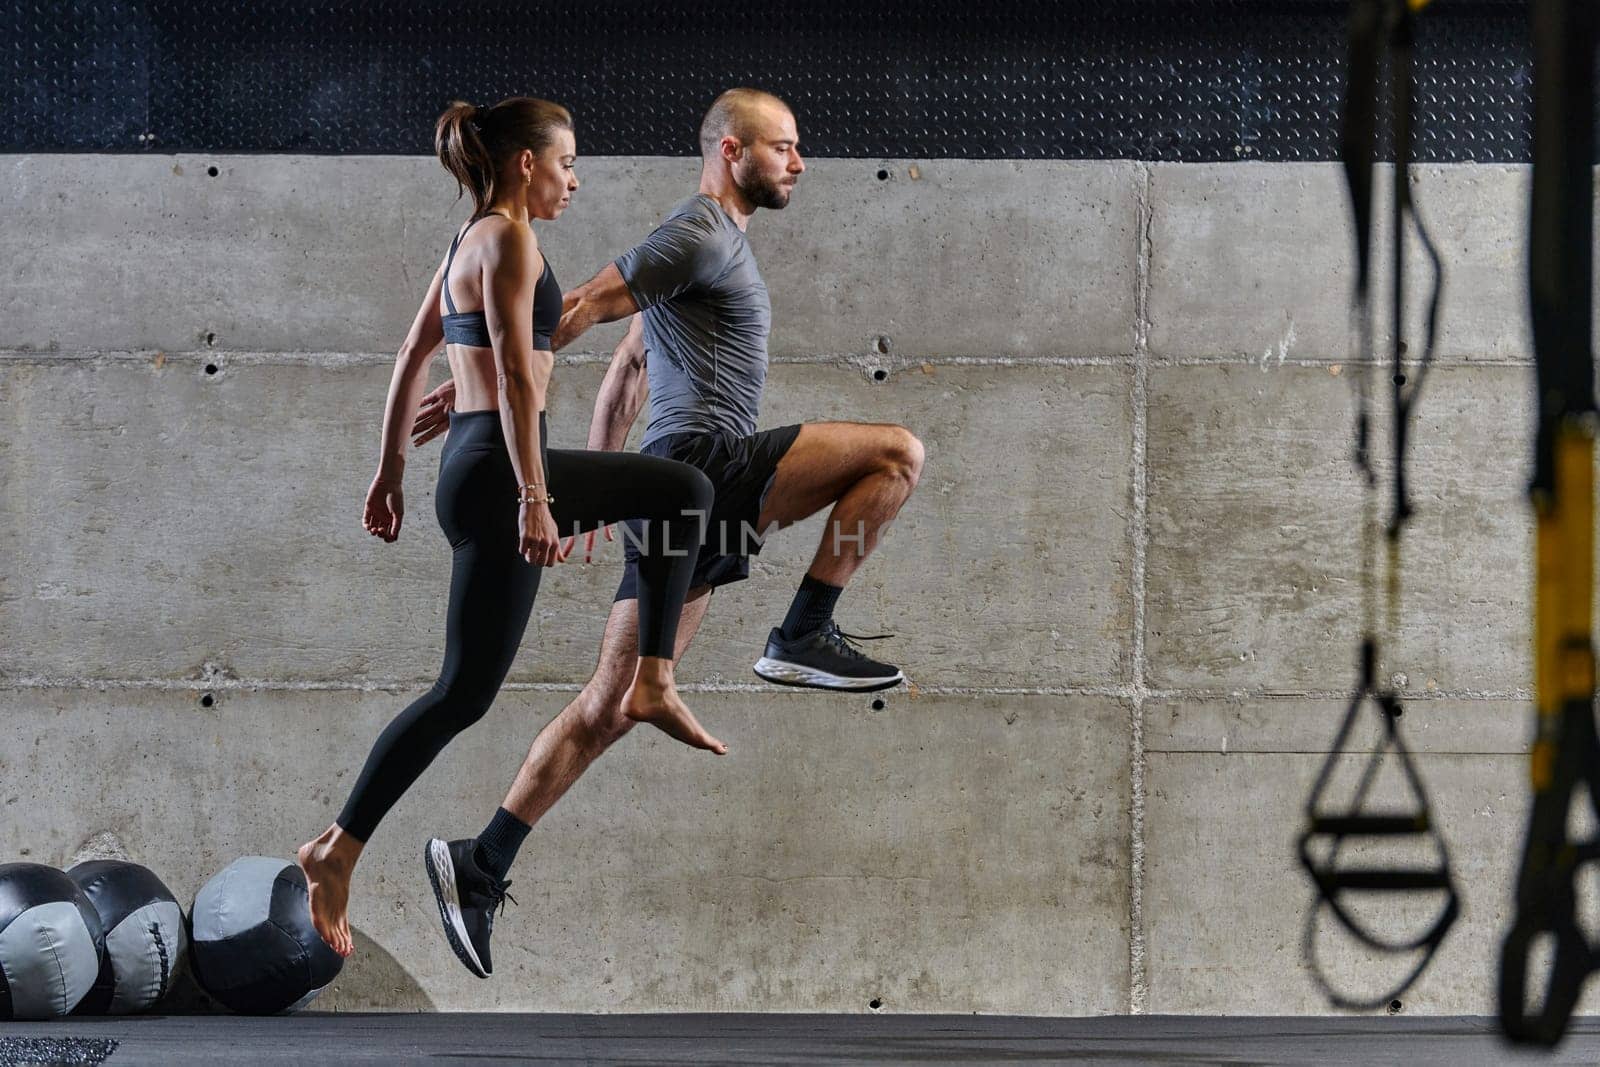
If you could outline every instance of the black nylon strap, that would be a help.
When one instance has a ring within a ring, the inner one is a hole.
[[[1586,512],[1585,501],[1562,501],[1556,447],[1564,440],[1592,443],[1596,407],[1591,346],[1595,51],[1600,23],[1593,0],[1535,0],[1531,10],[1534,48],[1533,155],[1528,274],[1536,372],[1538,420],[1530,495],[1542,527],[1536,573],[1553,568],[1550,584],[1540,581],[1535,605],[1536,657],[1577,658],[1587,671],[1577,684],[1590,692],[1535,692],[1538,705],[1532,806],[1515,893],[1515,918],[1502,947],[1498,988],[1500,1024],[1513,1042],[1549,1046],[1561,1041],[1587,980],[1600,965],[1600,948],[1580,923],[1576,887],[1587,865],[1600,860],[1600,839],[1573,840],[1568,836],[1571,808],[1584,804],[1600,822],[1600,747],[1594,719],[1593,660],[1590,632],[1563,632],[1553,626],[1545,596],[1576,598],[1577,613],[1588,622],[1590,587],[1562,575],[1569,556],[1559,535],[1548,546],[1542,543],[1546,526],[1564,528],[1561,513]],[[1553,941],[1553,959],[1531,989],[1545,991],[1541,1002],[1529,1004],[1529,959],[1542,937]],[[1592,514],[1580,514],[1578,523],[1593,523]]]
[[[1306,827],[1299,839],[1299,856],[1317,894],[1304,926],[1304,952],[1313,975],[1334,1005],[1352,1010],[1382,1006],[1409,987],[1426,969],[1459,913],[1459,899],[1444,842],[1432,820],[1429,801],[1417,767],[1398,730],[1403,707],[1397,693],[1377,685],[1379,641],[1373,608],[1376,544],[1364,520],[1362,562],[1367,614],[1359,652],[1358,685],[1306,804]],[[1349,50],[1341,145],[1356,237],[1357,273],[1352,305],[1359,355],[1355,462],[1365,477],[1368,494],[1376,493],[1378,478],[1371,461],[1370,379],[1374,353],[1371,305],[1373,198],[1378,126],[1379,76],[1384,58],[1388,60],[1395,144],[1392,306],[1394,502],[1388,523],[1390,614],[1398,616],[1398,542],[1411,513],[1406,480],[1406,430],[1433,352],[1443,270],[1411,201],[1409,181],[1412,118],[1411,11],[1405,0],[1353,0],[1350,7]],[[1415,965],[1400,982],[1377,995],[1355,996],[1333,988],[1315,952],[1321,917],[1326,911],[1359,943],[1383,955],[1417,954]],[[1421,238],[1434,271],[1423,354],[1415,378],[1408,383],[1404,368],[1404,228],[1409,221]],[[1348,893],[1402,893],[1443,895],[1433,921],[1414,937],[1383,937],[1346,906]],[[1379,714],[1383,739],[1371,754],[1347,808],[1325,812],[1325,797],[1357,723],[1368,709]],[[1340,855],[1347,838],[1416,839],[1434,862],[1392,868],[1340,867]],[[1386,758],[1397,764],[1413,806],[1408,810],[1365,811],[1365,804]]]

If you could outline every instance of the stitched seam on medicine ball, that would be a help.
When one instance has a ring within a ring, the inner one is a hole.
[[[269,915],[265,922],[276,929],[292,944],[298,948],[297,961],[302,968],[302,983],[308,993],[310,991],[311,979],[310,953],[293,932],[285,928]],[[303,991],[300,996],[293,1000],[281,1010],[285,1010],[305,996]],[[320,937],[314,930],[312,935]]]
[[[159,922],[153,921],[148,926],[159,955],[160,973],[160,981],[156,1001],[164,999],[167,993],[170,974],[170,968],[169,957],[163,932]]]
[[[45,939],[45,948],[49,951],[50,957],[56,964],[60,979],[61,1001],[60,1014],[66,1014],[72,1006],[66,1004],[65,1000],[68,994],[65,972],[57,947],[51,940]],[[45,936],[46,930],[41,928],[40,933],[41,937]]]

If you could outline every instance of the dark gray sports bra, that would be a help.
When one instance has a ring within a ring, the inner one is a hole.
[[[450,295],[449,274],[454,257],[465,234],[486,216],[481,216],[470,222],[457,236],[450,247],[445,267],[443,293],[448,313],[442,317],[444,342],[480,347],[492,347],[484,310],[458,312]],[[538,351],[552,351],[552,338],[559,324],[562,308],[562,292],[547,258],[536,286],[533,313],[533,348]]]

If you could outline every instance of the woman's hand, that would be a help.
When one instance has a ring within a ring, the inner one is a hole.
[[[403,491],[400,479],[379,474],[374,480],[367,494],[362,523],[367,531],[389,543],[396,541],[401,528],[404,511]]]
[[[565,560],[567,553],[561,543],[558,529],[547,503],[522,503],[519,508],[519,554],[529,563],[538,566],[550,566]]]
[[[455,387],[453,380],[448,379],[423,397],[411,430],[413,445],[419,447],[447,431],[449,413],[454,409]]]

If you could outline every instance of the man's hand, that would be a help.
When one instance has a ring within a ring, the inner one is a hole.
[[[591,530],[584,533],[585,544],[584,559],[585,564],[592,562],[596,534],[601,531]],[[564,557],[570,557],[577,538],[575,534],[568,537],[563,544],[561,550]],[[613,525],[607,525],[602,528],[606,542],[614,542]]]
[[[423,397],[411,431],[413,446],[420,447],[448,430],[448,415],[454,409],[455,387],[453,380],[447,379],[437,388]]]

